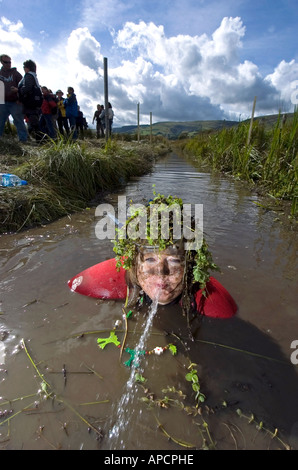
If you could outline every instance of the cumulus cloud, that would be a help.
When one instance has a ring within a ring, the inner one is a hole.
[[[91,34],[86,27],[73,30],[68,37],[64,41],[65,45],[55,46],[49,50],[47,56],[40,56],[38,63],[38,75],[39,81],[55,92],[58,88],[63,90],[66,96],[67,86],[73,86],[81,108],[90,123],[97,103],[102,101],[103,91],[103,57],[101,53],[101,45]]]
[[[113,34],[114,48],[121,59],[118,66],[109,68],[109,95],[115,109],[115,124],[136,124],[136,105],[140,103],[143,123],[149,122],[149,113],[153,113],[154,120],[189,120],[238,118],[240,114],[250,116],[253,100],[257,96],[257,114],[268,114],[278,112],[282,96],[284,100],[289,100],[291,85],[285,86],[286,77],[293,77],[297,71],[297,64],[293,61],[289,64],[282,62],[270,77],[262,77],[256,64],[248,60],[240,61],[239,54],[245,35],[245,27],[240,17],[232,18],[225,17],[210,38],[205,34],[192,36],[188,35],[166,36],[163,26],[142,21],[138,23],[128,22],[117,32]],[[68,39],[67,50],[67,57],[83,96],[91,101],[103,102],[103,80],[101,46],[86,28],[79,28],[71,33]]]
[[[84,71],[87,69],[91,69],[97,73],[102,65],[102,60],[101,47],[94,37],[90,34],[89,30],[85,27],[86,28],[79,28],[73,31],[69,36],[66,48],[67,58],[69,62],[73,64],[74,67],[84,67]]]
[[[277,113],[283,99],[288,111],[293,93],[293,81],[297,81],[298,71],[298,64],[293,60],[289,63],[282,61],[269,76],[263,77],[258,68],[252,61],[239,59],[246,30],[240,17],[225,17],[213,34],[167,36],[163,26],[150,22],[127,22],[116,32],[110,32],[109,37],[113,44],[113,60],[108,64],[109,84],[109,98],[115,110],[115,125],[136,124],[136,115],[137,103],[141,103],[141,123],[149,123],[149,116],[152,111],[154,121],[171,120],[238,119],[240,114],[244,117],[250,115],[254,98],[257,95],[256,115]],[[97,104],[104,102],[103,64],[102,46],[92,29],[96,23],[90,24],[97,18],[95,13],[89,22],[90,28],[85,25],[72,31],[45,53],[35,48],[33,53],[37,54],[38,74],[41,82],[54,90],[60,88],[66,92],[67,85],[74,87],[81,107],[90,124]],[[14,58],[22,56],[29,57],[33,51],[33,42],[25,36],[22,22],[13,23],[2,17],[0,24],[0,48]],[[85,18],[92,13],[94,0],[85,0]],[[117,3],[111,0],[105,18],[105,22],[115,10]]]
[[[274,72],[266,77],[266,81],[272,85],[280,94],[280,99],[286,103],[297,104],[297,92],[293,91],[298,88],[298,63],[294,60],[287,62],[283,60],[275,69]]]
[[[0,21],[0,37],[1,53],[5,53],[13,57],[17,60],[21,57],[21,61],[25,55],[29,56],[32,52],[34,48],[34,42],[28,38],[27,38],[22,35],[23,28],[23,24],[20,20],[16,23],[11,22],[10,20],[3,16]]]
[[[210,37],[206,35],[196,36],[180,35],[168,38],[165,35],[163,26],[157,26],[152,23],[146,24],[142,21],[137,24],[129,22],[117,33],[116,40],[118,46],[130,52],[134,51],[154,65],[162,68],[162,79],[168,82],[168,87],[164,88],[173,94],[175,87],[184,97],[189,107],[190,97],[195,103],[199,99],[204,102],[207,113],[214,105],[214,116],[218,116],[220,107],[222,114],[235,116],[241,109],[243,114],[250,113],[254,96],[258,96],[258,113],[278,112],[279,94],[273,82],[262,78],[256,65],[249,61],[239,62],[239,51],[242,46],[242,40],[245,34],[245,28],[240,18],[235,18],[224,18],[219,26]],[[194,113],[194,119],[201,119],[201,113]]]

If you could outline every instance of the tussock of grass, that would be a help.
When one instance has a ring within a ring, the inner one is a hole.
[[[9,171],[28,181],[28,187],[12,188],[0,188],[0,233],[11,231],[17,231],[28,227],[47,223],[67,214],[84,209],[101,192],[115,189],[128,181],[130,177],[144,174],[150,170],[155,159],[164,149],[156,147],[152,148],[148,145],[129,144],[110,141],[104,146],[90,142],[64,142],[62,138],[55,142],[51,142],[43,147],[31,147],[27,146],[25,151],[20,152],[20,158],[12,157],[16,166],[9,167]],[[2,159],[6,158],[8,163],[9,157],[3,155],[3,149],[0,145],[0,151]]]

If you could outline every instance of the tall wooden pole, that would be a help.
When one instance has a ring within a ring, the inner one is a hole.
[[[250,143],[251,135],[252,131],[254,116],[255,108],[256,104],[256,100],[257,98],[255,95],[253,106],[251,120],[249,130],[247,141],[247,147]]]
[[[150,112],[150,142],[152,145],[152,112]]]
[[[138,137],[138,143],[140,140],[140,105],[138,102],[137,107],[137,121]]]
[[[105,132],[106,142],[109,138],[109,122],[108,109],[109,111],[108,102],[108,59],[106,58],[104,58],[104,91],[105,111],[105,126],[106,134]]]

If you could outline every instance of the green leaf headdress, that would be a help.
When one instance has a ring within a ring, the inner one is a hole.
[[[123,268],[127,270],[133,267],[137,255],[141,249],[152,249],[162,251],[170,247],[179,246],[184,241],[181,232],[183,228],[183,223],[180,218],[174,220],[176,208],[180,216],[183,210],[183,204],[182,199],[171,196],[166,196],[159,194],[154,191],[154,197],[146,207],[142,205],[139,207],[133,205],[133,212],[127,220],[124,226],[117,230],[117,237],[113,242],[117,269]],[[210,270],[220,270],[214,263],[206,242],[203,235],[196,249],[185,249],[184,253],[186,265],[185,282],[189,288],[196,283],[200,283],[200,288],[204,291],[207,283],[210,277]],[[166,238],[162,221],[162,214],[165,213],[168,219]],[[154,235],[152,233],[152,216],[157,217]],[[180,239],[176,239],[177,233],[177,224],[180,224]],[[151,211],[157,207],[160,215]],[[191,230],[194,231],[194,227],[187,227]]]

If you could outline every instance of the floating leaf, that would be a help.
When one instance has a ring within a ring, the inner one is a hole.
[[[135,377],[135,381],[141,383],[143,383],[147,381],[147,379],[140,374],[138,373],[136,373]]]
[[[198,383],[194,383],[193,382],[192,387],[195,392],[199,392],[200,390],[200,385]]]
[[[191,382],[192,380],[192,375],[193,374],[189,373],[188,374],[187,373],[185,377],[186,379],[186,380]]]
[[[177,353],[177,347],[175,345],[171,344],[170,345],[169,343],[168,348],[170,351],[172,355],[176,355]]]

